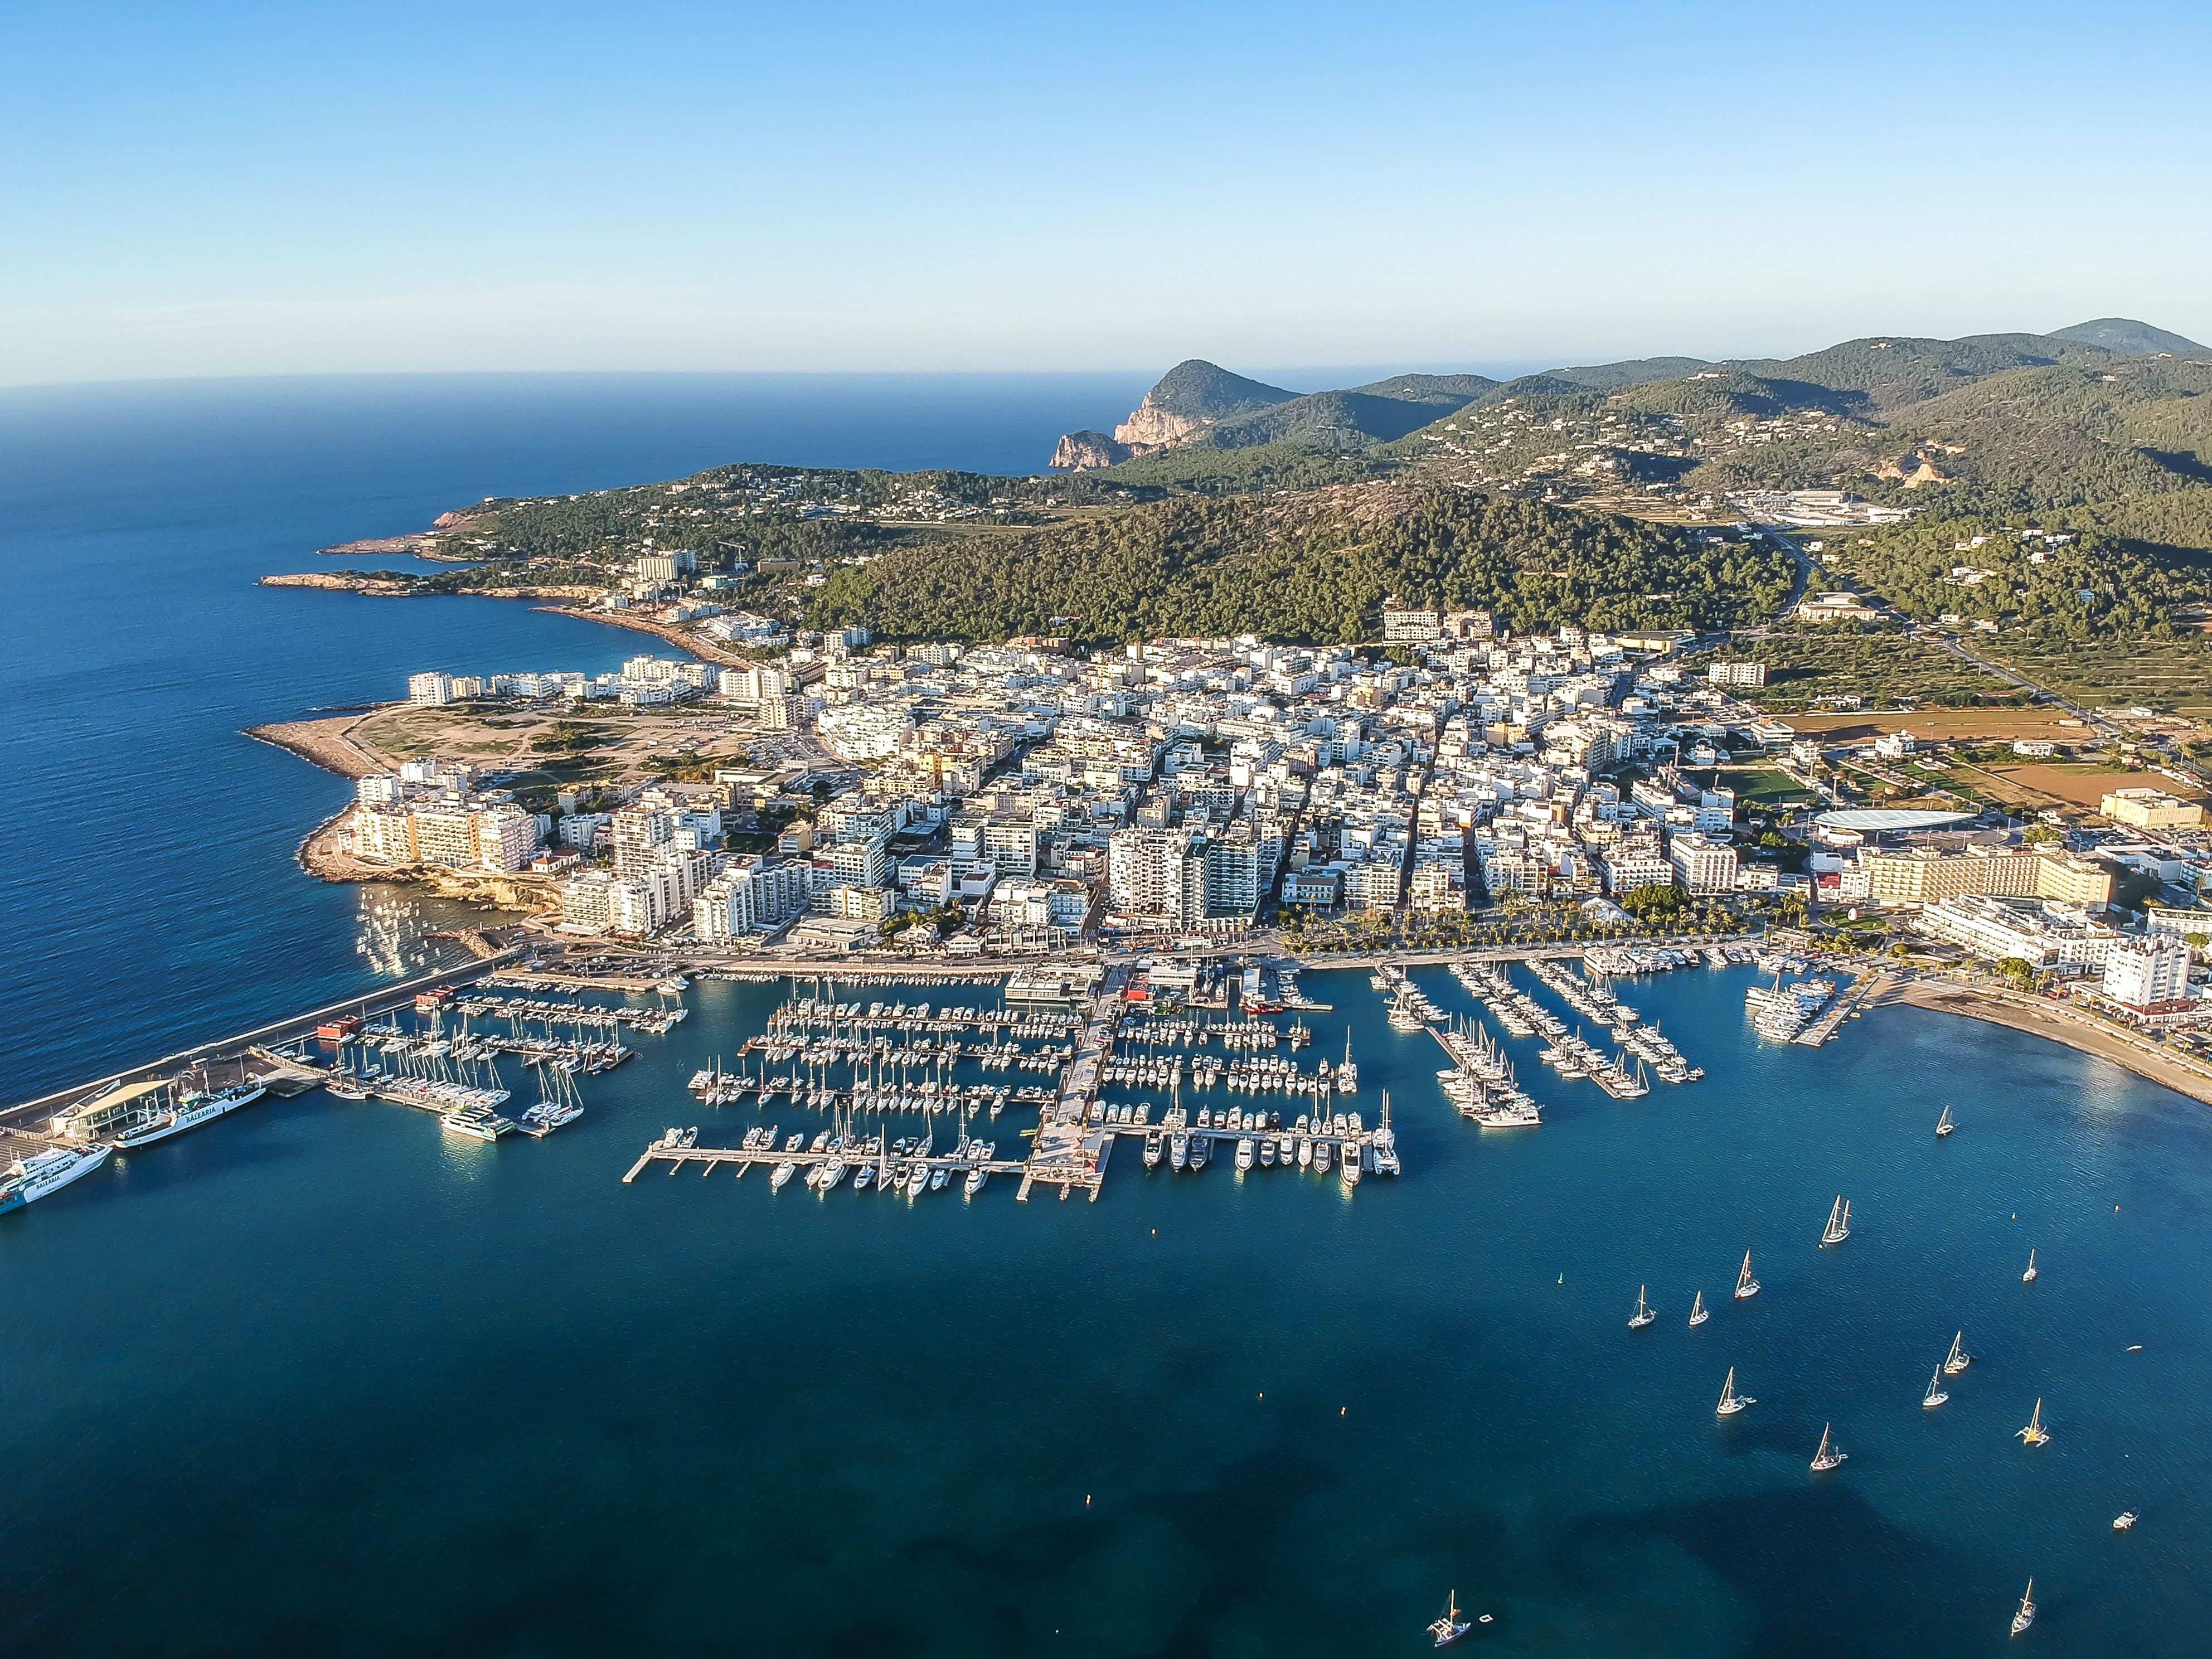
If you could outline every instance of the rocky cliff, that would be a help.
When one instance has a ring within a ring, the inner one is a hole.
[[[1068,471],[1108,467],[1128,459],[1136,453],[1128,445],[1093,428],[1062,434],[1048,465],[1052,470]]]

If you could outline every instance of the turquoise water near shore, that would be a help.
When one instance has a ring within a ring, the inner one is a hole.
[[[1462,1648],[1546,1656],[1995,1654],[2030,1572],[2044,1613],[2015,1650],[2101,1656],[2206,1652],[2211,1322],[2201,1283],[2212,1207],[2212,1117],[2105,1062],[1981,1024],[1886,1008],[1820,1053],[1759,1047],[1742,1020],[1743,975],[1691,972],[1626,990],[1711,1075],[1627,1104],[1553,1078],[1510,1039],[1547,1127],[1486,1134],[1448,1113],[1433,1042],[1390,1032],[1363,975],[1311,975],[1320,1055],[1356,1029],[1366,1112],[1390,1088],[1407,1173],[1357,1190],[1281,1170],[1177,1176],[1117,1158],[1101,1200],[813,1196],[763,1178],[618,1177],[669,1123],[734,1143],[754,1115],[694,1107],[683,1084],[764,1020],[773,990],[703,983],[685,1024],[586,1090],[587,1116],[545,1143],[461,1143],[397,1106],[276,1100],[109,1168],[0,1226],[0,1653],[44,1656],[358,1654],[1383,1655],[1416,1653],[1448,1588],[1498,1619]],[[772,385],[349,382],[0,394],[0,635],[18,672],[0,744],[16,840],[0,867],[0,1097],[14,1098],[348,990],[427,952],[406,899],[304,879],[291,850],[347,790],[239,728],[389,693],[410,668],[612,665],[635,637],[495,601],[386,602],[251,585],[336,540],[398,532],[486,492],[595,488],[737,458],[1028,469],[1061,428],[1105,424],[1142,390],[1134,380]],[[1928,1371],[1960,1326],[1979,1358],[1939,1413],[1918,1408]],[[1855,1236],[1834,1253],[1813,1243],[1836,1192],[1855,1199]],[[1725,1425],[1711,1410],[1729,1364],[1759,1404]],[[1852,1456],[1826,1478],[1804,1467],[1826,1421]],[[2040,1395],[2056,1438],[2032,1454],[2011,1437]],[[1745,1247],[1767,1289],[1741,1308],[1724,1295]],[[1420,970],[1441,1005],[1472,1006],[1444,972]],[[1640,1283],[1662,1318],[1625,1329]],[[1717,1310],[1699,1331],[1682,1322],[1698,1288]]]
[[[618,1177],[669,1122],[733,1144],[756,1114],[697,1108],[682,1091],[691,1072],[761,1027],[776,989],[702,983],[690,1020],[586,1090],[586,1118],[545,1143],[461,1144],[404,1109],[303,1097],[139,1157],[0,1230],[15,1332],[0,1379],[0,1595],[21,1653],[386,1653],[1409,1654],[1448,1588],[1498,1620],[1479,1639],[1500,1653],[1676,1655],[1997,1653],[2021,1583],[2039,1580],[2038,1650],[2092,1656],[2203,1652],[2208,1318],[2199,1265],[2212,1202],[2212,1118],[2094,1058],[1929,1012],[1884,1009],[1822,1052],[1760,1046],[1742,1019],[1743,974],[1692,971],[1626,990],[1710,1075],[1627,1104],[1553,1077],[1508,1040],[1547,1114],[1540,1131],[1486,1133],[1452,1116],[1435,1086],[1436,1045],[1389,1031],[1363,975],[1310,975],[1319,1055],[1354,1030],[1368,1114],[1390,1089],[1407,1173],[1358,1188],[1278,1170],[1178,1176],[1117,1157],[1099,1202],[1014,1201],[1010,1182],[916,1201],[687,1175]],[[1978,1360],[1936,1413],[1918,1406],[1928,1374],[1960,1326]],[[1814,1242],[1834,1194],[1854,1198],[1854,1237],[1834,1252]],[[1711,1409],[1729,1364],[1759,1404],[1728,1423]],[[1826,1477],[1805,1468],[1827,1421],[1851,1458]],[[2013,1437],[2039,1395],[2055,1439],[2033,1453]],[[1766,1289],[1741,1306],[1726,1294],[1747,1247]],[[1662,1316],[1644,1333],[1625,1328],[1640,1283]],[[1419,972],[1442,1005],[1472,1008],[1446,974]],[[1717,1310],[1701,1330],[1684,1323],[1695,1290]]]

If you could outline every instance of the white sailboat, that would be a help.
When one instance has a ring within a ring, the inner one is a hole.
[[[2033,1583],[2032,1577],[2028,1582],[2019,1607],[2011,1621],[2010,1634],[2015,1638],[2027,1630],[2033,1624],[2037,1609],[2033,1596]]]
[[[2038,1276],[2035,1251],[2032,1247],[2029,1262],[2022,1275],[2022,1283],[2033,1283]]]
[[[1704,1306],[1701,1290],[1693,1298],[1693,1306],[1688,1322],[1689,1326],[1694,1328],[1706,1322],[1711,1316],[1710,1311]]]
[[[1849,1455],[1832,1442],[1831,1425],[1824,1425],[1823,1435],[1815,1455],[1809,1466],[1814,1472],[1826,1472],[1838,1467]]]
[[[1427,1627],[1436,1647],[1441,1648],[1463,1637],[1471,1627],[1470,1622],[1462,1618],[1456,1606],[1455,1589],[1450,1593],[1444,1614]]]
[[[1954,1334],[1954,1342],[1941,1368],[1944,1375],[1954,1376],[1962,1373],[1972,1362],[1972,1356],[1963,1351],[1962,1341],[1962,1330]]]
[[[1759,1282],[1753,1277],[1751,1264],[1752,1260],[1751,1252],[1747,1250],[1742,1262],[1738,1280],[1734,1293],[1735,1299],[1746,1299],[1758,1294],[1761,1288]]]
[[[1820,1240],[1823,1248],[1839,1244],[1850,1237],[1850,1207],[1848,1200],[1839,1194],[1835,1200]]]
[[[1947,1137],[1953,1133],[1956,1127],[1952,1120],[1950,1109],[1947,1104],[1942,1109],[1935,1132],[1938,1138]]]
[[[1652,1323],[1656,1320],[1656,1314],[1650,1309],[1645,1296],[1645,1286],[1640,1285],[1637,1309],[1628,1323],[1630,1329],[1642,1329]]]
[[[2039,1396],[2033,1411],[2030,1423],[2016,1433],[2027,1447],[2039,1447],[2047,1443],[2051,1436],[2040,1422],[2041,1400]]]
[[[1941,1387],[1944,1367],[1940,1365],[1932,1374],[1923,1401],[1923,1408],[1933,1409],[1945,1403],[1949,1398],[1948,1393]]]
[[[1736,1395],[1734,1386],[1735,1370],[1732,1366],[1727,1375],[1722,1395],[1717,1406],[1717,1414],[1723,1417],[1738,1413],[1756,1401],[1752,1396]]]

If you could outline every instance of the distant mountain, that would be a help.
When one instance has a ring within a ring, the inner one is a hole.
[[[2017,333],[1968,337],[1954,341],[1897,336],[1856,339],[1791,359],[1741,361],[1731,367],[1768,381],[1796,381],[1838,392],[1860,394],[1866,413],[1880,412],[1938,396],[1964,383],[2014,369],[2065,365],[2089,367],[2110,356],[2097,346],[2044,336]]]
[[[2091,345],[2125,356],[2146,356],[2161,353],[2203,353],[2208,349],[2179,335],[2134,319],[2106,317],[2053,331],[2050,337]]]
[[[1441,402],[1447,401],[1462,405],[1495,389],[1501,383],[1480,374],[1458,374],[1441,375],[1407,374],[1351,389],[1353,392],[1399,400]]]
[[[1176,365],[1150,390],[1128,419],[1115,428],[1113,440],[1137,453],[1186,441],[1198,433],[1226,419],[1296,399],[1298,394],[1235,374],[1206,361],[1193,359]]]
[[[1632,360],[1591,367],[1563,368],[1547,371],[1543,378],[1586,389],[1608,390],[1649,382],[1679,379],[1715,366],[1703,360],[1676,356]]]

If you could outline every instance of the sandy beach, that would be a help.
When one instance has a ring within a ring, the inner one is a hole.
[[[1985,993],[1941,981],[1916,981],[1899,986],[1881,996],[1879,1006],[1899,1003],[1966,1017],[2030,1033],[2110,1060],[2141,1076],[2206,1103],[2212,1103],[2212,1073],[2130,1034],[2044,1000]]]

